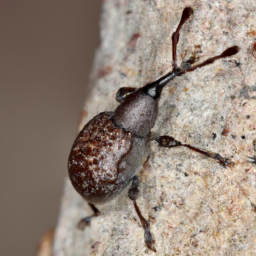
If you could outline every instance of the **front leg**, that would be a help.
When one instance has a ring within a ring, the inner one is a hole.
[[[127,97],[129,95],[137,90],[138,90],[138,88],[130,87],[122,87],[117,91],[116,96],[116,101],[120,103],[123,103]]]
[[[223,157],[218,153],[211,152],[207,151],[204,151],[200,149],[195,147],[188,144],[183,144],[179,141],[175,140],[173,137],[165,135],[166,136],[159,136],[154,139],[159,143],[159,146],[168,147],[168,148],[179,147],[181,146],[186,147],[190,149],[206,156],[216,160],[223,166],[225,167],[229,166],[233,166],[235,164],[228,158]]]
[[[140,219],[140,221],[144,230],[144,234],[145,242],[148,248],[153,251],[156,252],[155,245],[154,247],[155,241],[150,230],[150,225],[149,221],[146,220],[141,213],[141,212],[137,204],[136,200],[138,196],[139,191],[138,186],[139,188],[139,180],[137,176],[134,176],[133,179],[131,187],[129,190],[128,195],[129,197],[132,201],[136,211]]]

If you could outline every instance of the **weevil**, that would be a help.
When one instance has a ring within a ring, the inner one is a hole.
[[[152,139],[156,140],[160,146],[172,148],[173,147],[184,146],[212,158],[217,160],[224,166],[228,165],[232,163],[229,159],[223,157],[217,153],[207,152],[187,144],[183,144],[172,137],[168,136],[151,137],[151,132],[156,120],[158,112],[158,100],[161,95],[162,89],[174,78],[203,67],[210,64],[219,59],[225,58],[234,55],[238,53],[240,47],[234,46],[227,49],[221,54],[210,58],[199,64],[194,64],[195,58],[191,58],[179,67],[177,64],[177,47],[179,40],[179,33],[181,28],[193,13],[192,7],[186,7],[183,11],[181,19],[176,30],[172,35],[172,51],[173,67],[172,71],[163,76],[154,82],[147,84],[140,88],[124,87],[120,88],[116,94],[116,100],[121,104],[112,112],[104,112],[99,114],[87,123],[81,131],[75,141],[72,147],[68,162],[69,177],[75,189],[89,204],[93,210],[94,214],[80,221],[78,226],[81,230],[90,223],[91,218],[101,214],[94,204],[101,204],[106,203],[116,197],[131,183],[128,196],[132,201],[141,223],[144,230],[144,237],[146,246],[152,251],[156,251],[155,246],[155,240],[150,230],[150,223],[143,216],[136,201],[139,191],[139,180],[136,175],[142,168],[149,155],[150,149],[149,144]]]

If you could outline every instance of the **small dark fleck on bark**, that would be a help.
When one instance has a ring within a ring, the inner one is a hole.
[[[163,206],[159,205],[152,208],[154,211],[159,211],[163,208],[161,207]]]
[[[221,134],[224,136],[228,136],[229,132],[229,129],[225,128],[224,128]]]

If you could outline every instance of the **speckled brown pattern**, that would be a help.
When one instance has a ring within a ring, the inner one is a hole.
[[[70,178],[73,185],[78,192],[80,194],[88,201],[93,203],[109,201],[119,190],[126,186],[130,182],[126,181],[118,180],[119,175],[126,170],[119,168],[119,166],[126,155],[130,152],[133,142],[133,138],[131,134],[122,130],[113,123],[111,119],[111,113],[102,113],[98,115],[87,124],[80,133],[74,143],[69,157],[68,166]]]

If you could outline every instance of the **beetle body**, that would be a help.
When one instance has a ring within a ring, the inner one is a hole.
[[[149,152],[149,133],[155,122],[158,108],[157,101],[139,89],[127,96],[114,112],[104,112],[99,114],[86,124],[78,136],[74,143],[70,154],[68,163],[69,175],[72,183],[77,192],[90,203],[95,204],[105,203],[118,195],[123,190],[127,187],[131,180],[142,167],[148,156]]]
[[[68,162],[69,175],[72,183],[78,193],[90,203],[95,204],[99,204],[104,203],[112,199],[116,196],[129,184],[131,180],[141,168],[147,157],[149,152],[149,138],[150,132],[154,125],[158,114],[158,100],[161,94],[163,87],[172,79],[183,74],[212,63],[218,59],[234,55],[240,50],[235,46],[229,48],[220,55],[211,58],[202,63],[192,67],[188,65],[186,69],[176,69],[154,82],[132,91],[128,90],[128,94],[124,97],[121,95],[119,100],[121,103],[114,112],[104,112],[98,115],[88,122],[79,134],[72,147]],[[121,88],[117,93],[117,97],[120,91],[125,88]]]
[[[179,39],[179,32],[182,26],[193,13],[192,8],[186,7],[183,12],[180,22],[176,30],[172,36],[173,50],[173,70],[152,83],[146,85],[138,89],[127,87],[120,88],[116,95],[116,99],[121,103],[114,112],[103,112],[96,116],[86,124],[79,134],[72,147],[68,162],[68,167],[70,179],[75,189],[89,204],[93,210],[94,214],[80,221],[78,226],[81,230],[90,223],[91,218],[100,214],[98,209],[93,205],[105,203],[116,197],[132,182],[128,195],[133,202],[134,206],[144,230],[145,243],[150,250],[155,251],[155,241],[150,230],[150,223],[143,216],[138,206],[136,201],[139,191],[139,181],[136,175],[140,170],[148,157],[149,153],[150,132],[154,125],[158,114],[158,100],[165,85],[170,81],[176,77],[210,64],[219,59],[228,57],[236,54],[240,49],[236,46],[230,47],[221,54],[210,58],[201,63],[191,66],[197,58],[193,57],[178,67],[177,62],[177,54],[176,50]],[[219,153],[207,152],[187,144],[184,144],[167,135],[154,138],[159,144],[159,146],[170,147],[175,147],[184,146],[204,155],[219,161],[224,167],[231,163],[228,158],[224,158]]]

